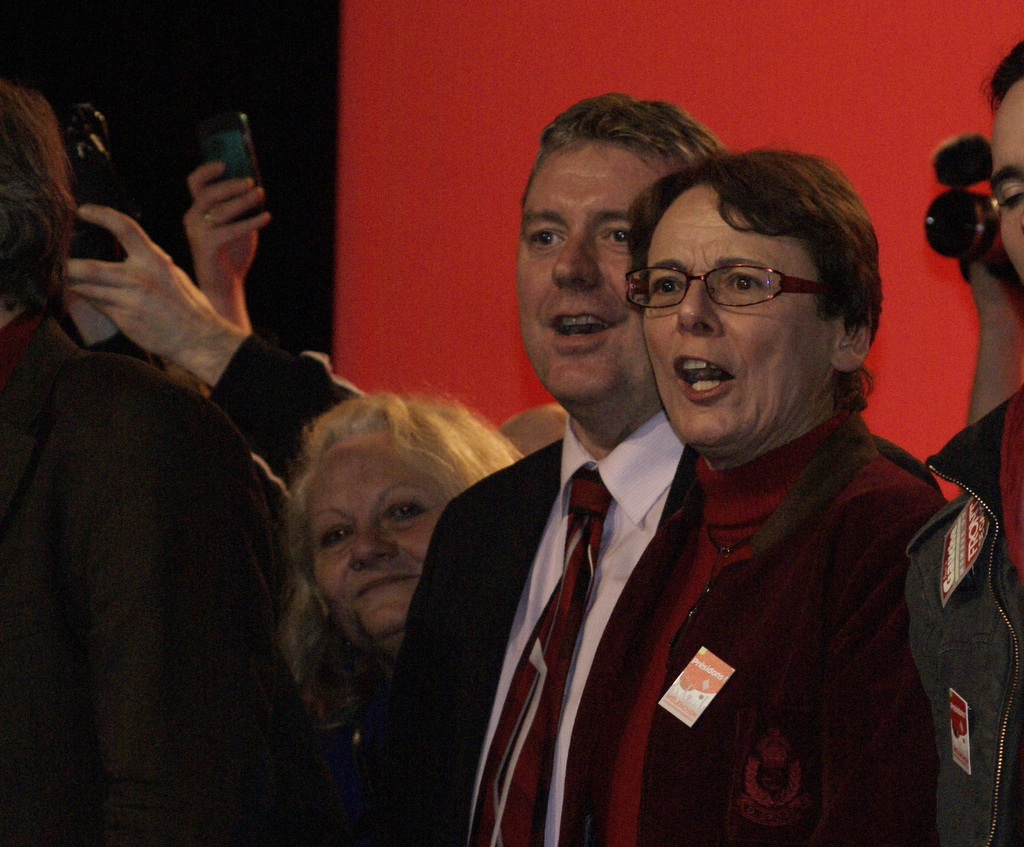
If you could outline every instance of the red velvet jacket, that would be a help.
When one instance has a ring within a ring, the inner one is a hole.
[[[719,574],[672,649],[663,685],[666,690],[702,645],[737,669],[692,729],[657,706],[645,755],[638,843],[644,845],[921,845],[934,843],[936,761],[929,707],[909,654],[903,586],[907,568],[906,545],[917,529],[943,504],[939,493],[879,456],[860,417],[854,414],[818,449],[777,510],[752,540],[753,558],[732,564]],[[639,563],[606,630],[577,719],[569,761],[561,844],[593,844],[604,823],[594,816],[615,812],[615,798],[606,797],[607,760],[642,673],[641,661],[663,585],[677,565],[691,530],[699,524],[702,495],[695,485],[683,509],[662,528]]]

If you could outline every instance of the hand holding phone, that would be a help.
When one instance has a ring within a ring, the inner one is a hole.
[[[270,216],[265,209],[264,198],[246,117],[238,112],[212,117],[199,125],[199,139],[205,162],[189,175],[188,186],[194,202],[183,218],[192,254],[196,282],[219,314],[245,330],[250,327],[245,305],[244,282],[256,254],[259,230],[269,222]],[[243,183],[239,178],[251,180]]]

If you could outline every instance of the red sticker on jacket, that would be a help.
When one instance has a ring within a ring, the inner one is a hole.
[[[950,596],[974,565],[983,546],[989,527],[989,520],[980,501],[972,496],[945,535],[940,583],[941,605],[945,606]]]
[[[949,689],[952,756],[953,760],[969,775],[971,774],[970,750],[969,715],[967,702],[952,689]]]

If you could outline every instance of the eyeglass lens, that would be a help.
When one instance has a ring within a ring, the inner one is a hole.
[[[749,266],[715,268],[703,277],[711,300],[721,305],[750,305],[770,299],[781,290],[781,275],[767,269]],[[631,292],[635,301],[650,308],[660,308],[678,305],[684,298],[693,279],[678,270],[656,268],[642,270],[631,277]]]

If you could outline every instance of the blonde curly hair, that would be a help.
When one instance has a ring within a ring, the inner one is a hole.
[[[384,680],[384,668],[378,658],[354,647],[330,617],[326,598],[317,584],[314,573],[314,549],[310,531],[308,509],[311,482],[328,452],[335,446],[357,436],[385,432],[403,460],[437,482],[447,501],[484,477],[520,459],[520,453],[497,430],[460,404],[443,400],[408,398],[386,392],[350,398],[318,417],[307,429],[286,512],[286,553],[289,569],[289,587],[280,633],[282,648],[302,695],[313,715],[325,723],[342,723],[350,719]]]

